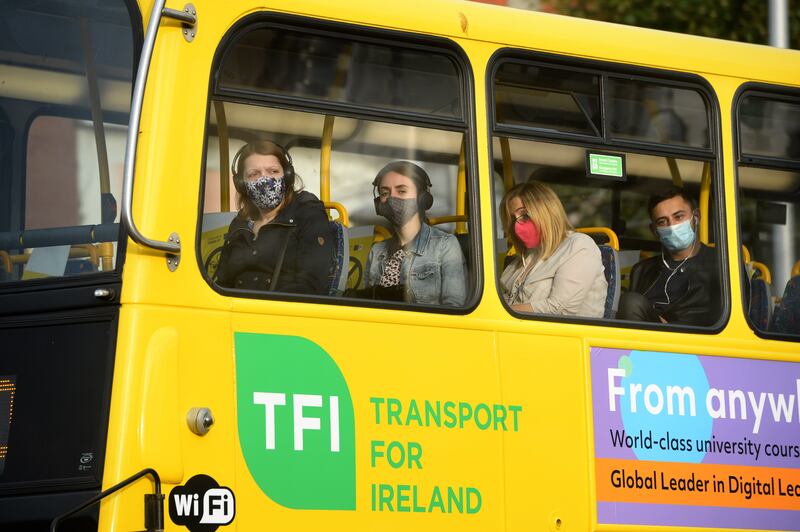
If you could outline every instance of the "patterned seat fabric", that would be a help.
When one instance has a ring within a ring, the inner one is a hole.
[[[776,308],[773,324],[773,331],[788,334],[800,334],[800,276],[795,276],[788,281],[782,297],[781,304]]]
[[[748,316],[752,324],[760,330],[766,331],[769,323],[770,303],[769,289],[765,281],[761,277],[754,276],[750,282],[750,301],[748,311]]]
[[[616,251],[611,246],[605,245],[600,245],[599,247],[604,268],[604,273],[608,286],[607,295],[605,303],[604,318],[608,319],[613,318],[617,309],[620,296],[620,275],[619,264]]]
[[[330,284],[329,285],[328,294],[335,296],[343,294],[347,286],[347,280],[349,269],[349,244],[348,229],[338,222],[330,221],[331,234],[335,237],[334,248],[334,255],[329,275]]]

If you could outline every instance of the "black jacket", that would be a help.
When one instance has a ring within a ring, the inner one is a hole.
[[[322,203],[311,193],[301,190],[279,213],[273,221],[261,227],[256,238],[250,229],[246,218],[240,213],[232,222],[225,240],[215,278],[219,285],[239,289],[270,290],[281,251],[285,246],[283,261],[274,290],[282,292],[317,294],[327,294],[334,251],[333,235]]]
[[[701,248],[697,255],[688,260],[676,275],[688,275],[688,285],[685,293],[669,305],[661,314],[669,323],[704,326],[711,325],[718,320],[721,308],[719,276],[720,272],[716,254],[713,249],[701,244]],[[630,291],[644,295],[657,280],[660,272],[665,267],[660,254],[635,264],[631,272],[630,283]]]

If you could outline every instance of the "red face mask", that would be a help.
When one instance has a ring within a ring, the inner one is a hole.
[[[527,249],[534,249],[540,245],[541,237],[538,226],[528,217],[518,220],[514,223],[514,231],[516,235],[522,243]]]

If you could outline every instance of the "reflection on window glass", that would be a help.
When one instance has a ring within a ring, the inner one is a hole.
[[[797,319],[800,308],[799,289],[800,273],[800,212],[796,195],[791,193],[800,187],[800,172],[783,171],[744,167],[739,168],[740,191],[739,212],[745,272],[747,276],[745,283],[747,291],[746,309],[751,324],[759,330],[789,334],[800,334],[800,324]]]
[[[611,318],[678,325],[710,326],[718,321],[721,311],[720,284],[721,268],[714,244],[718,239],[713,205],[698,205],[705,166],[711,163],[617,151],[625,160],[624,178],[593,176],[586,163],[588,153],[594,150],[576,146],[494,137],[495,170],[502,176],[495,200],[497,224],[504,228],[505,237],[497,242],[498,264],[502,272],[500,291],[513,311],[549,315]],[[554,192],[556,200],[538,188],[541,183]],[[701,219],[708,220],[708,232],[701,231]],[[675,190],[673,183],[678,178],[684,186]]]
[[[464,102],[466,83],[453,56],[432,44],[423,46],[396,39],[387,44],[350,35],[260,26],[243,30],[223,56],[211,114],[200,253],[209,278],[219,287],[244,297],[260,297],[275,293],[345,298],[349,301],[413,304],[428,307],[464,308],[474,280],[469,278],[467,259],[470,250]]]
[[[739,131],[742,154],[746,156],[773,157],[796,160],[800,160],[800,103],[796,101],[782,101],[772,98],[749,95],[743,98],[740,104],[738,113],[739,121]]]
[[[608,109],[610,136],[620,139],[638,140],[663,144],[704,148],[710,147],[710,136],[708,124],[708,112],[703,98],[697,91],[659,85],[653,83],[609,78],[608,83]]]
[[[271,291],[456,307],[465,305],[469,283],[465,250],[469,247],[467,213],[459,195],[466,197],[466,175],[459,175],[459,158],[463,142],[463,133],[327,115],[333,122],[328,173],[321,167],[324,115],[228,103],[223,106],[231,138],[226,148],[216,135],[209,139],[206,172],[206,194],[202,224],[201,255],[209,276],[221,287],[252,291],[256,294]],[[226,153],[233,166],[230,170],[218,167]],[[280,129],[264,130],[262,124],[281,124]],[[221,196],[227,181],[231,192],[227,200]],[[215,113],[211,119],[213,133],[218,122]]]
[[[574,72],[522,63],[504,62],[497,71],[495,79],[495,116],[498,124],[524,126],[561,132],[600,136],[599,76]]]
[[[739,190],[738,213],[742,243],[744,300],[745,311],[752,327],[759,331],[800,336],[800,216],[798,192],[800,188],[800,103],[800,99],[747,91],[738,101],[736,126],[739,139],[739,165],[737,174]],[[751,158],[757,158],[758,167],[746,165],[752,162]]]
[[[22,230],[0,235],[0,257],[4,280],[28,280],[50,277],[72,276],[114,269],[119,226],[119,216],[116,198],[120,198],[126,133],[125,127],[104,124],[110,174],[107,183],[101,176],[98,167],[94,130],[91,122],[57,117],[42,116],[35,120],[29,130],[26,166],[25,195],[25,222]],[[18,245],[20,237],[24,246]],[[58,161],[56,168],[52,161]]]
[[[114,270],[119,229],[117,207],[120,196],[120,185],[135,52],[131,14],[126,3],[118,0],[99,0],[88,2],[0,2],[3,37],[0,41],[0,180],[0,283],[66,277]]]
[[[283,29],[259,28],[243,34],[228,51],[221,71],[220,88],[316,99],[447,117],[463,118],[459,76],[454,61],[447,56],[433,51],[402,48],[329,36],[316,35]]]

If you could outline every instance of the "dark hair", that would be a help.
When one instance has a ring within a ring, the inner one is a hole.
[[[693,213],[697,208],[696,200],[683,188],[675,186],[670,187],[650,196],[648,203],[648,214],[652,220],[652,212],[655,207],[662,202],[679,196],[684,199],[690,206]]]
[[[291,158],[284,147],[270,140],[260,140],[245,144],[235,155],[232,162],[232,169],[234,185],[239,195],[239,211],[251,219],[257,219],[260,215],[260,211],[248,196],[243,173],[244,163],[248,157],[255,154],[275,156],[280,163],[284,173],[283,177],[286,187],[286,203],[290,202],[293,198],[295,191],[295,185],[296,177]]]
[[[420,166],[408,161],[394,161],[385,165],[377,174],[372,183],[375,199],[376,213],[380,200],[377,191],[383,178],[389,173],[394,172],[407,177],[415,184],[419,208],[421,212],[427,211],[433,205],[433,197],[429,190],[432,185],[429,176]]]

